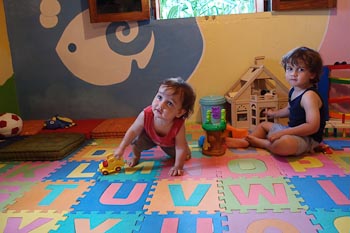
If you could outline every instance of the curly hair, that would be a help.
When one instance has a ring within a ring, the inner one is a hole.
[[[306,67],[304,67],[310,71],[308,72],[310,72],[315,75],[315,78],[310,81],[315,84],[319,82],[322,74],[323,62],[321,57],[319,53],[316,51],[312,49],[305,47],[299,47],[290,51],[282,57],[282,59],[281,63],[284,69],[286,70],[286,68],[287,64],[291,64],[296,66],[301,62],[299,61],[303,61]]]
[[[175,77],[177,78],[169,78],[164,80],[159,84],[164,86],[168,89],[172,89],[174,92],[174,94],[179,94],[182,101],[182,108],[185,109],[186,113],[181,117],[184,118],[188,118],[193,112],[195,102],[196,98],[196,95],[192,87],[187,83],[180,77]]]

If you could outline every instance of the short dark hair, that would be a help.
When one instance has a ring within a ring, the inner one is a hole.
[[[196,98],[196,95],[192,87],[187,83],[180,77],[175,77],[177,78],[169,78],[164,80],[159,84],[174,90],[174,94],[179,94],[182,101],[182,108],[185,109],[186,113],[181,117],[184,118],[188,118],[193,112],[195,102]]]
[[[282,61],[281,62],[284,69],[286,70],[286,65],[289,63],[293,65],[298,65],[299,61],[303,61],[305,64],[307,69],[313,74],[315,74],[315,78],[310,81],[313,83],[318,83],[322,74],[323,64],[322,58],[318,52],[312,49],[305,47],[299,47],[290,51],[282,57]]]

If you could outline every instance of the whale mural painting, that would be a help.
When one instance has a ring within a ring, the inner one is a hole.
[[[144,69],[149,62],[154,51],[155,38],[152,31],[142,31],[143,27],[139,27],[138,22],[104,23],[100,23],[96,28],[96,24],[83,23],[89,21],[89,12],[86,10],[73,19],[66,28],[57,45],[56,50],[60,58],[67,68],[77,77],[89,83],[96,85],[110,85],[119,83],[124,81],[130,76],[132,63],[134,60],[140,69]],[[92,37],[83,32],[93,32],[98,35],[107,35]],[[138,38],[140,34],[144,35],[143,40],[146,36],[147,41],[145,42]]]
[[[65,115],[74,119],[120,117],[134,116],[151,102],[161,80],[171,77],[180,76],[187,80],[197,67],[203,52],[203,39],[195,18],[179,20],[159,20],[131,22],[120,22],[91,24],[88,16],[87,1],[53,1],[55,9],[60,9],[54,11],[56,20],[54,24],[44,24],[42,19],[45,12],[50,12],[50,1],[4,0],[5,12],[11,12],[7,15],[8,31],[15,73],[17,89],[21,115],[24,119],[44,119],[56,114]]]

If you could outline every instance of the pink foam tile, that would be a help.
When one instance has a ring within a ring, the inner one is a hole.
[[[18,181],[23,182],[33,182],[40,181],[44,178],[48,176],[56,170],[66,163],[66,161],[45,161],[41,162],[23,162],[13,167],[2,174],[0,178],[0,182],[9,182],[14,181],[14,182]]]
[[[321,154],[307,154],[303,156],[289,157],[276,157],[276,163],[280,168],[284,175],[289,177],[296,176],[302,177],[309,176],[318,177],[319,175],[332,176],[336,175],[343,176],[345,175],[344,171],[337,166],[336,163],[325,155],[320,153]]]
[[[215,179],[217,178],[217,173],[218,169],[217,164],[217,158],[215,157],[203,157],[201,158],[192,158],[185,163],[184,168],[184,174],[185,175],[181,176],[181,179],[193,178],[194,179],[198,178]],[[172,179],[176,177],[170,177],[168,174],[169,170],[174,166],[174,159],[169,159],[164,162],[162,166],[162,170],[159,177],[161,179]],[[175,178],[179,179],[179,176]]]

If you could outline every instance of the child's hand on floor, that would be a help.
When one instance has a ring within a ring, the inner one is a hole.
[[[184,174],[184,170],[176,167],[175,166],[170,169],[168,174],[171,176],[182,176]]]

